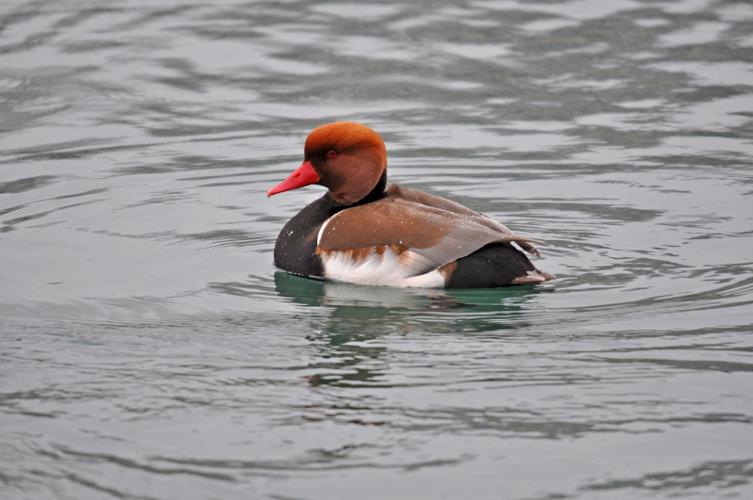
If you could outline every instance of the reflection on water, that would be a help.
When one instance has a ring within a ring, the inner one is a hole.
[[[341,354],[345,352],[360,353],[366,342],[379,339],[388,335],[409,336],[416,333],[424,333],[429,325],[432,334],[471,332],[477,335],[490,331],[497,339],[504,334],[504,330],[528,326],[522,316],[527,298],[541,292],[540,288],[531,286],[488,290],[444,290],[398,289],[386,287],[365,287],[345,283],[327,282],[299,277],[276,271],[274,276],[277,294],[300,304],[326,311],[325,316],[317,315],[316,324],[310,324],[311,331],[321,331],[320,340],[326,341],[327,349],[335,349]],[[346,356],[349,362],[360,359],[360,355]],[[361,377],[369,376],[370,370],[358,371]],[[370,359],[379,355],[369,354]]]
[[[327,282],[294,276],[279,271],[274,275],[277,294],[306,306],[326,310],[326,316],[320,316],[309,326],[311,333],[307,337],[320,348],[321,357],[328,361],[316,365],[321,371],[308,376],[312,385],[325,384],[352,387],[361,383],[371,387],[380,386],[387,373],[383,361],[392,354],[383,346],[377,345],[385,336],[394,335],[405,337],[429,333],[435,335],[471,332],[478,337],[488,331],[497,339],[503,338],[505,330],[514,330],[528,325],[520,319],[527,296],[540,293],[540,289],[532,286],[489,290],[444,290],[396,289],[385,287],[365,287],[345,283]]]
[[[656,498],[749,498],[753,493],[750,336],[753,312],[751,181],[753,158],[753,4],[732,0],[609,0],[336,3],[236,1],[206,3],[123,1],[116,4],[9,0],[0,5],[0,439],[0,498],[12,498],[500,498]],[[392,180],[450,197],[543,241],[541,266],[560,278],[547,286],[492,290],[395,290],[307,280],[275,271],[271,253],[280,226],[321,191],[311,187],[268,200],[263,193],[299,163],[304,136],[314,125],[337,119],[364,120],[386,137]]]

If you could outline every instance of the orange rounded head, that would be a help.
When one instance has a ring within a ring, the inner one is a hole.
[[[363,124],[352,122],[334,122],[317,127],[308,136],[305,143],[303,163],[281,183],[267,191],[268,196],[312,184],[323,185],[329,189],[331,197],[338,203],[347,205],[355,203],[367,196],[378,184],[387,167],[387,155],[384,143],[379,134]]]

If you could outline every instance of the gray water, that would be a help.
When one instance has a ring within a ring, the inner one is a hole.
[[[753,498],[753,174],[753,2],[657,0],[308,2],[52,1],[3,0],[0,11],[0,497],[10,499],[522,499]],[[391,180],[452,198],[543,242],[538,266],[559,276],[546,286],[464,291],[402,290],[316,282],[279,273],[272,265],[273,241],[285,221],[323,192],[314,186],[267,199],[263,193],[300,163],[304,137],[317,124],[338,119],[361,120],[382,133],[389,147]]]

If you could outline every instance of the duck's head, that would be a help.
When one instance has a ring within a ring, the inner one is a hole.
[[[318,184],[328,188],[330,196],[339,204],[348,205],[356,203],[366,197],[380,182],[382,176],[386,174],[387,159],[386,148],[379,134],[363,124],[352,122],[335,122],[320,126],[313,130],[306,139],[303,163],[282,182],[266,192],[268,196],[312,184]]]

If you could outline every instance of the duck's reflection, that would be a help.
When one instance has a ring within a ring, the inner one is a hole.
[[[276,290],[282,296],[293,299],[297,303],[312,306],[332,306],[336,310],[353,308],[362,309],[375,309],[380,311],[398,309],[410,309],[414,310],[429,309],[448,309],[461,306],[459,302],[455,301],[442,290],[367,286],[305,278],[282,272],[276,272],[274,276]]]
[[[384,343],[378,340],[390,335],[477,334],[511,335],[515,329],[526,325],[526,304],[543,289],[532,287],[521,287],[498,289],[454,290],[415,289],[363,286],[303,278],[278,271],[274,276],[276,290],[279,295],[305,306],[318,308],[319,312],[306,330],[312,343],[320,348],[320,361],[315,365],[323,371],[309,378],[312,384],[371,385],[390,382],[381,379],[384,374],[388,357]]]
[[[314,307],[329,306],[332,310],[334,319],[344,312],[349,318],[355,310],[372,318],[393,319],[392,314],[404,315],[410,313],[414,316],[424,313],[448,313],[452,311],[458,313],[451,316],[441,316],[450,323],[460,322],[464,324],[475,319],[475,313],[499,313],[485,319],[499,319],[500,315],[512,320],[520,317],[527,302],[540,293],[545,293],[550,290],[540,287],[526,286],[486,289],[435,289],[380,287],[359,285],[306,278],[279,271],[274,273],[275,289],[280,296],[292,299],[296,303]],[[470,323],[481,331],[500,328],[498,323],[487,325],[481,323]]]

